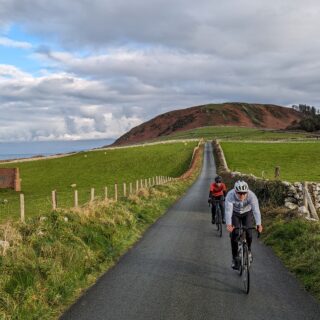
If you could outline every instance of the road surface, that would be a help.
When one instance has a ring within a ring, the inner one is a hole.
[[[66,320],[112,319],[116,320],[145,319],[182,320],[233,319],[302,320],[320,320],[320,304],[307,293],[298,282],[285,268],[272,251],[254,238],[252,249],[254,260],[251,271],[251,290],[248,296],[244,292],[239,275],[231,269],[231,256],[230,239],[224,230],[223,238],[219,238],[214,226],[210,223],[211,219],[207,202],[209,185],[217,174],[210,144],[206,144],[203,169],[198,179],[185,195],[162,217],[149,229],[141,240],[126,254],[122,257],[117,265],[110,270],[65,313],[61,319]]]

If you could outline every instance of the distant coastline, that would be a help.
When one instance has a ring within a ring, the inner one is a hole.
[[[101,147],[112,144],[116,139],[93,139],[91,140],[85,140],[63,141],[48,141],[20,142],[0,142],[0,161],[7,160],[12,160],[17,159],[56,155],[56,154],[60,154],[83,151]]]

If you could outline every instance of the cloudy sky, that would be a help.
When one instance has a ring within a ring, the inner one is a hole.
[[[163,112],[211,102],[237,101],[271,103],[287,106],[298,103],[304,103],[320,106],[319,88],[320,84],[320,3],[316,0],[226,0],[151,0],[0,0],[0,141],[61,140],[101,138],[116,138],[131,128]]]

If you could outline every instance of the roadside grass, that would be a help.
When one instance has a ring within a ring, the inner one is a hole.
[[[288,210],[281,209],[273,210],[264,215],[264,221],[265,229],[262,235],[262,239],[266,245],[271,246],[274,251],[280,258],[288,269],[296,275],[301,281],[306,289],[309,291],[320,301],[320,223],[308,221],[302,218],[297,217],[293,214],[288,214]]]
[[[208,126],[189,130],[180,132],[167,136],[162,137],[158,140],[181,139],[191,139],[195,138],[214,139],[220,139],[224,140],[228,139],[237,140],[281,140],[286,139],[293,140],[308,139],[310,136],[310,134],[304,133],[298,133],[283,131],[283,132],[275,130],[265,130],[261,129],[251,128],[232,126]]]
[[[263,174],[265,178],[274,179],[274,174],[275,166],[280,166],[280,179],[291,182],[300,181],[320,181],[320,142],[311,142],[305,143],[301,142],[281,143],[239,143],[223,141],[221,143],[229,169],[233,171],[239,171],[243,173],[252,174],[259,177]]]
[[[22,180],[22,191],[25,196],[26,215],[31,216],[48,212],[51,208],[51,190],[57,190],[58,206],[62,208],[73,207],[74,188],[79,191],[79,204],[82,205],[88,202],[90,198],[90,189],[95,188],[96,197],[104,197],[104,188],[108,187],[108,197],[114,197],[114,184],[117,183],[120,197],[123,191],[123,182],[127,183],[127,190],[131,181],[134,188],[136,180],[144,179],[159,176],[166,176],[177,177],[187,170],[196,142],[173,143],[117,149],[86,152],[81,152],[67,157],[9,164],[3,163],[0,167],[19,167]],[[17,220],[19,216],[19,194],[13,191],[0,189],[0,222],[9,219]],[[76,187],[72,187],[75,183]]]
[[[195,169],[189,178],[150,188],[140,190],[138,194],[117,202],[111,201],[99,202],[92,206],[88,205],[78,211],[72,210],[62,210],[45,214],[41,217],[32,217],[27,220],[26,224],[9,222],[0,226],[0,238],[6,239],[10,244],[8,251],[0,256],[0,319],[55,319],[72,303],[78,298],[85,289],[94,284],[98,277],[114,264],[120,256],[138,240],[149,225],[156,221],[187,189],[193,182],[200,171],[202,158],[198,158]]]

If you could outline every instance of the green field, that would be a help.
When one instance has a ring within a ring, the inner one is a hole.
[[[310,134],[302,133],[286,132],[282,132],[274,130],[265,130],[253,128],[238,127],[228,126],[213,126],[209,127],[204,127],[176,133],[169,136],[162,137],[161,140],[178,139],[189,139],[196,138],[213,139],[217,139],[248,140],[277,140],[288,139],[293,140],[308,139],[310,136]]]
[[[19,167],[22,180],[22,191],[25,195],[26,209],[26,215],[30,216],[47,212],[51,207],[51,190],[57,190],[58,206],[67,208],[73,206],[73,198],[74,190],[70,185],[75,184],[79,194],[79,201],[82,205],[90,200],[90,188],[95,188],[96,195],[102,197],[106,186],[110,197],[114,196],[114,185],[117,181],[119,188],[119,194],[123,192],[123,182],[132,183],[134,188],[137,179],[144,179],[159,176],[167,176],[176,177],[187,171],[196,142],[175,143],[119,149],[84,152],[61,158],[43,160],[10,164],[2,164],[1,167]],[[0,190],[0,222],[9,218],[18,219],[19,215],[19,194],[9,190]]]
[[[233,171],[239,171],[243,173],[253,174],[261,178],[264,170],[264,178],[274,179],[274,170],[275,166],[280,166],[280,179],[292,182],[297,181],[320,181],[320,142],[312,142],[304,143],[300,142],[282,143],[246,143],[222,142],[221,145],[223,149],[229,169]]]

